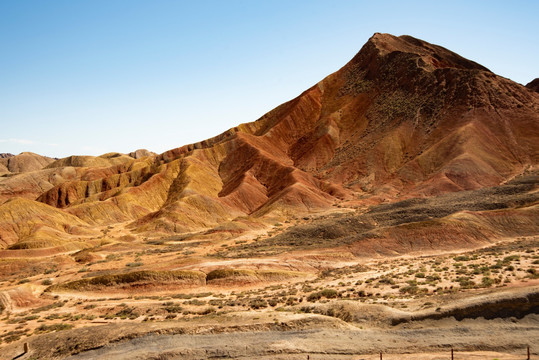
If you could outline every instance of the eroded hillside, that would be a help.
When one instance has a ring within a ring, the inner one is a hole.
[[[52,159],[29,153],[0,155],[0,275],[0,354],[18,358],[24,342],[31,344],[29,358],[96,358],[201,359],[211,357],[304,359],[308,354],[342,359],[389,350],[401,358],[434,359],[454,345],[470,357],[516,359],[539,332],[537,309],[539,278],[539,96],[533,82],[524,87],[442,47],[410,37],[375,34],[350,62],[297,97],[250,123],[242,124],[210,139],[157,154],[145,151]],[[409,354],[411,346],[424,355]],[[409,342],[421,336],[421,344]]]

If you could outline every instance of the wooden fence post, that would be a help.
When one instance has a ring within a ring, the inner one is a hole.
[[[29,345],[28,343],[24,343],[23,347],[24,353],[28,353],[29,351]]]
[[[530,360],[530,348],[531,347],[527,346],[527,360]]]
[[[451,360],[454,360],[454,351],[452,347],[451,350]]]

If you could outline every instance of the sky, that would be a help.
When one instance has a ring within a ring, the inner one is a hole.
[[[539,31],[537,27],[539,1],[438,1],[252,0],[188,1],[146,0],[0,0],[0,152],[17,153],[29,151],[52,157],[75,155],[98,155],[110,152],[126,153],[143,148],[159,153],[214,136],[241,123],[254,121],[278,105],[293,98],[347,63],[375,32],[410,35],[445,47],[485,66],[495,73],[525,85],[539,75]]]

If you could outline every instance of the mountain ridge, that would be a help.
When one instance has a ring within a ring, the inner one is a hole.
[[[26,176],[28,182],[44,184],[29,193],[28,197],[57,208],[97,227],[128,221],[131,232],[158,235],[207,229],[242,218],[235,226],[252,226],[263,219],[282,219],[298,214],[329,209],[343,201],[352,205],[381,202],[417,196],[427,196],[497,185],[537,164],[539,160],[539,95],[523,86],[496,75],[486,68],[444,48],[412,37],[375,33],[347,64],[295,98],[277,107],[253,122],[241,124],[207,140],[173,149],[158,155],[142,152],[125,155],[113,153],[95,157],[69,157],[52,162],[44,169]],[[3,180],[0,184],[0,194],[6,199],[18,193]],[[18,179],[10,178],[9,185]]]

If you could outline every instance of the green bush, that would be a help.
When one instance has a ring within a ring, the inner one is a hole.
[[[399,288],[399,292],[404,293],[412,294],[417,294],[419,291],[419,287],[416,285],[410,285],[403,287]]]
[[[264,308],[268,306],[268,304],[266,300],[261,298],[257,298],[252,300],[249,302],[249,307],[253,309],[255,309]]]
[[[43,324],[34,331],[37,333],[45,332],[58,331],[71,329],[74,326],[70,324],[60,323],[61,324],[57,324],[47,325]]]
[[[318,292],[314,292],[308,295],[307,300],[311,302],[317,301],[318,300],[323,297],[330,299],[331,298],[337,298],[339,295],[337,291],[333,289],[325,289]]]
[[[470,278],[468,277],[458,277],[457,280],[457,282],[459,282],[461,288],[465,289],[469,289],[474,287],[475,285],[474,281],[470,280]]]
[[[164,308],[168,313],[180,313],[184,310],[183,309],[180,305],[175,304],[173,305],[169,305]]]
[[[482,287],[490,287],[494,284],[494,280],[491,278],[487,277],[483,277],[481,283]]]
[[[320,292],[322,297],[329,298],[334,298],[338,297],[338,293],[336,290],[332,289],[325,289]]]
[[[502,262],[505,264],[508,264],[514,261],[516,261],[520,260],[520,256],[518,255],[512,255],[504,258]]]
[[[321,297],[321,296],[320,292],[313,292],[307,296],[307,301],[312,302],[314,302],[320,299]]]

